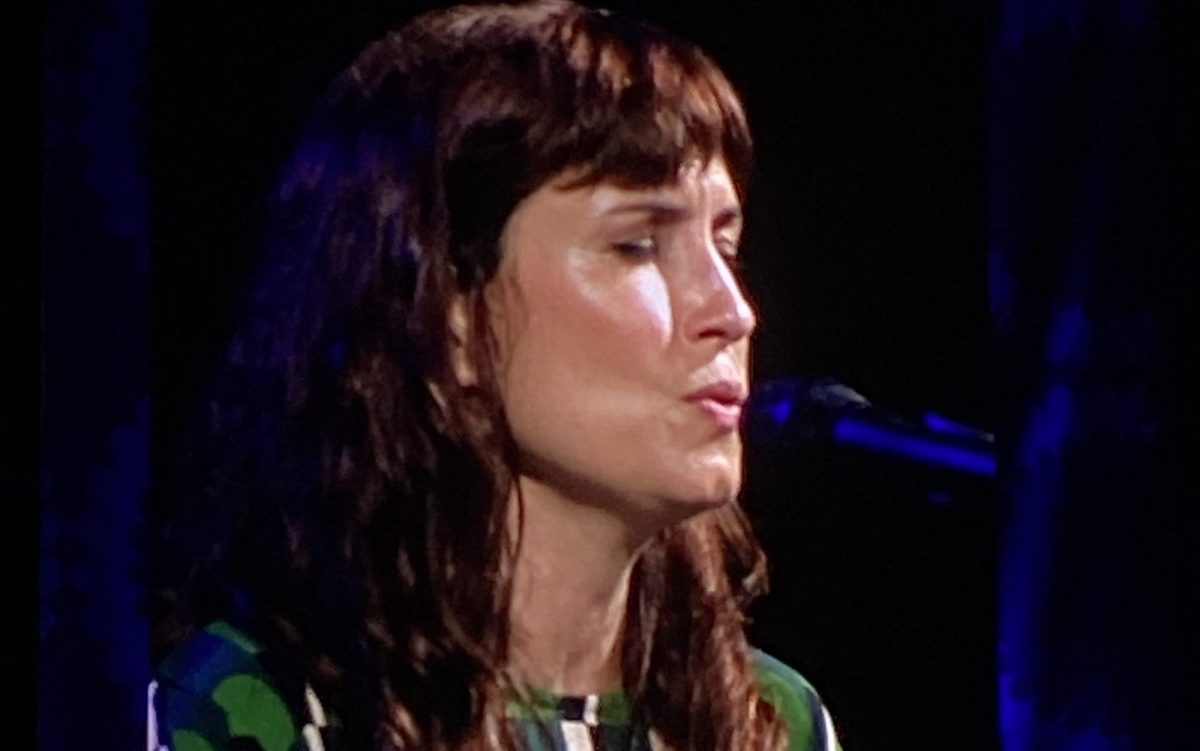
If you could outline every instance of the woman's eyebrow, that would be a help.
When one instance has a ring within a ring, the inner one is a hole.
[[[658,199],[649,199],[620,203],[601,212],[606,216],[630,214],[647,214],[655,224],[669,223],[687,218],[692,214],[692,210],[686,204]],[[713,221],[713,229],[722,229],[732,225],[739,225],[744,215],[739,205],[731,205],[719,211]]]
[[[648,214],[654,223],[668,223],[680,220],[689,215],[689,208],[684,204],[662,199],[637,199],[619,203],[601,212],[606,216],[630,214]]]

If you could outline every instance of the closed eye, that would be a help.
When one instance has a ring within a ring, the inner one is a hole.
[[[730,269],[736,272],[740,272],[744,266],[742,257],[739,251],[739,244],[736,239],[723,236],[719,236],[715,238],[715,243],[718,254],[723,258]]]
[[[734,205],[726,208],[719,212],[714,220],[712,229],[714,241],[717,250],[732,271],[739,274],[744,267],[739,251],[739,245],[742,227],[742,214],[740,206]]]
[[[656,241],[651,237],[644,237],[635,240],[613,243],[612,247],[620,254],[628,258],[635,260],[642,260],[652,258],[657,254],[658,248]]]

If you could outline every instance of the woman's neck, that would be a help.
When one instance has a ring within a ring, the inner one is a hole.
[[[576,695],[607,692],[621,688],[621,644],[630,574],[641,543],[613,513],[572,500],[546,485],[526,477],[520,479],[524,505],[520,547],[515,564],[511,620],[512,626],[511,661],[517,680],[558,693]]]

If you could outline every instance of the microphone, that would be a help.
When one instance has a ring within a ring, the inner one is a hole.
[[[955,422],[934,413],[927,413],[918,422],[876,407],[855,390],[831,378],[790,377],[769,381],[755,388],[749,400],[748,425],[751,440],[782,449],[798,449],[806,445],[822,445],[859,450],[887,456],[902,462],[984,478],[994,477],[996,472],[994,438],[991,433]]]

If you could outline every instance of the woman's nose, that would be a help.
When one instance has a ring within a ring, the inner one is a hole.
[[[756,315],[743,290],[741,283],[728,262],[710,243],[704,254],[704,262],[700,264],[694,277],[694,307],[689,313],[688,330],[689,338],[696,340],[719,340],[724,343],[730,343],[749,337],[757,325]]]

